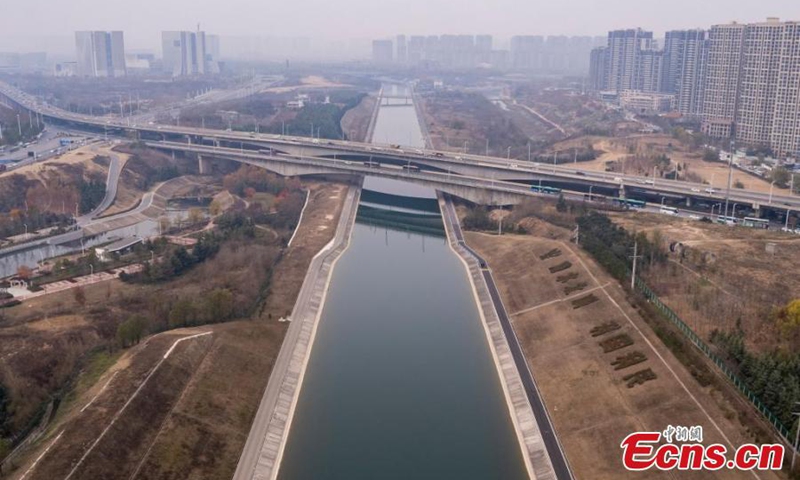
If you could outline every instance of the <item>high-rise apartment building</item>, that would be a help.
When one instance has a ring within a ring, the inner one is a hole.
[[[75,33],[77,64],[77,74],[81,76],[100,77],[120,77],[126,75],[126,70],[123,33],[119,31],[106,32],[102,31],[79,31]]]
[[[164,71],[173,76],[201,75],[214,72],[210,69],[207,55],[206,32],[199,31],[195,32],[185,31],[164,31],[162,35],[163,63]]]
[[[372,43],[372,61],[377,64],[390,64],[393,60],[393,42],[390,40],[374,40]]]
[[[626,90],[643,90],[643,77],[642,52],[652,50],[653,44],[653,33],[644,31],[640,29],[609,31],[606,53],[606,70],[604,90],[609,90],[619,92]],[[657,61],[651,54],[649,61]],[[650,72],[654,66],[649,65]]]
[[[711,26],[708,36],[708,50],[704,86],[704,94],[702,112],[704,133],[714,137],[729,137],[733,132],[733,126],[735,119],[740,74],[742,46],[745,32],[745,25],[737,24]]]
[[[664,49],[664,60],[662,70],[662,92],[675,95],[675,109],[685,115],[698,115],[702,112],[703,86],[707,56],[708,44],[705,30],[677,30],[666,33]]]
[[[733,136],[739,144],[770,147],[776,155],[800,157],[800,57],[800,22],[781,22],[777,19],[771,18],[764,22],[743,25],[735,24],[713,26],[709,31],[708,58],[706,69],[703,106],[703,132],[711,136],[720,137]]]
[[[664,51],[651,49],[640,51],[636,67],[636,73],[634,79],[635,90],[650,93],[662,92],[662,71],[664,56]]]
[[[783,35],[779,48],[779,56],[780,60],[776,77],[773,123],[770,139],[770,144],[773,150],[779,154],[792,156],[796,159],[800,159],[800,22],[788,22],[784,24]]]
[[[399,63],[407,63],[408,59],[408,50],[407,43],[405,35],[397,35],[396,40],[396,61]]]
[[[600,91],[604,90],[607,84],[606,73],[607,46],[593,48],[590,54],[589,83],[589,89],[595,91]]]

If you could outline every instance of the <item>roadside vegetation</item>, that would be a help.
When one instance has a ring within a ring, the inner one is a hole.
[[[0,138],[0,146],[7,145],[14,145],[32,140],[44,129],[44,125],[35,121],[31,121],[27,114],[10,109],[0,105],[0,127],[2,127],[2,138]],[[19,114],[19,122],[16,114]],[[0,154],[1,159],[3,154]]]

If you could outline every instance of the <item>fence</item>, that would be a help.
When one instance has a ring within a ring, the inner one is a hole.
[[[636,286],[652,304],[656,306],[662,314],[675,324],[682,333],[719,368],[738,389],[752,404],[772,425],[783,438],[786,444],[793,445],[793,441],[789,440],[790,431],[750,390],[745,384],[710,348],[675,312],[663,303],[659,298],[641,279],[636,277]]]

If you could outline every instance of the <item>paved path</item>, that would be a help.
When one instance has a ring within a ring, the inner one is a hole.
[[[450,245],[467,265],[471,282],[476,295],[503,386],[511,412],[511,416],[526,455],[525,462],[531,478],[538,480],[572,480],[572,474],[532,374],[525,358],[486,261],[466,245],[450,196],[440,193],[440,204]]]
[[[234,480],[267,480],[276,478],[307,365],[334,265],[348,246],[360,198],[360,187],[349,187],[334,239],[313,258],[292,313],[291,322],[254,420],[234,476]]]

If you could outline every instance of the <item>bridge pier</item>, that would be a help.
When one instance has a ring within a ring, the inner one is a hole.
[[[211,173],[212,168],[210,160],[204,159],[202,155],[198,153],[198,163],[199,171],[200,175],[206,175]]]
[[[692,200],[690,196],[688,196],[687,195],[685,204],[687,208],[691,207],[692,205]]]

